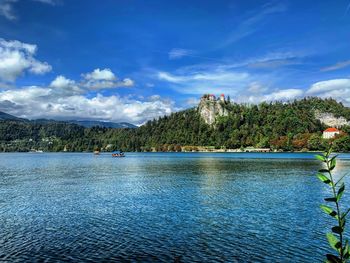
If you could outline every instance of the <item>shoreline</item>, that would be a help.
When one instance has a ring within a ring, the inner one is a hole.
[[[251,151],[226,151],[218,150],[216,151],[127,151],[124,153],[234,153],[232,154],[239,153],[255,153],[268,154],[289,153],[318,153],[323,152],[322,150],[316,151],[271,151],[267,152]],[[85,153],[94,154],[94,152],[92,151],[44,151],[40,152],[22,151],[2,151],[4,152],[0,152],[1,153],[29,153],[33,154],[54,153]],[[112,154],[112,152],[105,151],[101,151],[100,154]],[[350,152],[338,152],[341,153],[350,153]]]

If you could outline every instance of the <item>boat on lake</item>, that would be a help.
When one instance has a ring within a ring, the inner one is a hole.
[[[38,150],[32,149],[28,152],[31,153],[43,153],[43,150]]]
[[[125,157],[125,156],[124,152],[120,151],[116,151],[112,153],[112,157]]]

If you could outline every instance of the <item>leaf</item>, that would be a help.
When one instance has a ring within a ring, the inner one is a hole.
[[[333,170],[336,166],[336,159],[337,155],[335,156],[333,156],[330,161],[330,170]]]
[[[321,169],[317,172],[322,173],[329,173],[329,170],[327,169]]]
[[[338,154],[337,154],[333,156],[332,157],[330,160],[331,161],[337,158],[338,156]]]
[[[325,154],[326,157],[329,157],[332,151],[332,145],[331,148],[330,146]]]
[[[335,184],[335,186],[339,184],[337,183],[340,183],[342,180],[346,175],[346,174],[342,176]]]
[[[320,180],[326,184],[331,185],[331,180],[326,176],[321,173],[318,173],[317,176]]]
[[[333,228],[332,226],[332,232],[338,234],[340,234],[344,231],[343,228],[342,228],[338,226],[334,226]]]
[[[335,212],[332,208],[325,205],[320,205],[320,208],[327,214],[335,218],[339,218],[337,216],[337,212]]]
[[[338,191],[337,196],[337,200],[338,202],[341,198],[344,192],[345,188],[345,184],[343,183],[342,183]]]
[[[344,213],[342,213],[341,218],[344,219],[350,211],[350,209],[349,209]]]
[[[338,257],[334,255],[330,254],[326,254],[327,260],[327,262],[334,263],[342,263],[341,259]]]
[[[335,202],[338,200],[336,198],[332,197],[330,198],[325,198],[324,200],[328,202]]]
[[[326,158],[322,155],[315,155],[315,158],[323,162],[326,162]]]
[[[337,251],[339,251],[339,250],[341,246],[341,244],[337,237],[335,236],[331,233],[327,233],[326,235],[329,243],[331,247]]]

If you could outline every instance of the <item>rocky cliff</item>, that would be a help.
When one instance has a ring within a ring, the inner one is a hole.
[[[216,99],[214,95],[204,95],[201,99],[199,104],[198,107],[198,111],[205,122],[210,125],[214,124],[215,121],[218,116],[226,116],[228,115],[228,111],[225,107],[225,99],[223,95],[221,95],[220,99]]]
[[[316,119],[320,120],[321,123],[331,127],[337,127],[337,128],[341,127],[345,125],[350,125],[350,121],[346,120],[344,117],[336,117],[331,113],[316,111],[315,110],[315,115]]]

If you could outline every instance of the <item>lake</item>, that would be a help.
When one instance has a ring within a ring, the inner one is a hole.
[[[176,257],[183,262],[324,262],[324,254],[329,251],[325,235],[331,220],[318,208],[330,191],[313,175],[321,166],[311,153],[128,153],[126,158],[112,158],[109,153],[96,156],[86,153],[0,153],[0,261],[15,262],[55,262],[59,261],[80,262],[172,262]],[[339,176],[350,170],[350,154],[341,154],[335,173]],[[346,191],[343,203],[349,204],[349,196]],[[344,180],[349,186],[350,181],[348,177]]]

